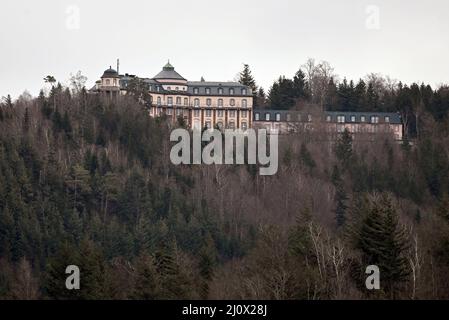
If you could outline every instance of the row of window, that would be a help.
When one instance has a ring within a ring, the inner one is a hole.
[[[371,116],[370,119],[370,123],[375,123],[375,124],[379,123],[379,116]],[[337,117],[337,122],[340,123],[346,123],[345,116],[341,115]],[[281,114],[276,112],[275,117],[275,121],[281,121]],[[265,121],[270,121],[271,119],[271,114],[269,113],[265,113]],[[356,117],[357,116],[354,115],[350,116],[350,122],[356,122]],[[255,120],[258,121],[260,120],[260,115],[257,111],[255,114]],[[390,118],[389,116],[385,116],[384,118],[384,122],[388,123],[390,122]],[[331,122],[332,119],[330,115],[326,116],[326,122]],[[366,122],[366,119],[367,120],[365,116],[361,116],[360,118],[360,122]],[[291,121],[291,114],[287,114],[286,117],[286,121]],[[307,115],[307,121],[310,122],[312,121],[312,117],[311,115]],[[301,114],[297,114],[297,120],[301,122]]]
[[[246,99],[242,99],[241,103],[241,107],[243,108],[247,108],[247,101]],[[173,104],[173,97],[169,97],[168,96],[167,101],[168,106],[172,106]],[[194,100],[194,107],[199,107],[200,105],[200,101],[197,97]],[[206,98],[206,106],[210,107],[211,105],[212,107],[212,99],[208,98],[207,100]],[[182,100],[181,97],[177,97],[176,100],[176,105],[181,105]],[[218,99],[218,103],[217,106],[219,107],[223,107],[223,99]],[[231,106],[235,106],[236,104],[235,99],[230,99],[229,104]],[[188,98],[184,98],[183,104],[184,106],[188,106]],[[162,105],[162,101],[160,96],[157,99],[157,105]]]
[[[228,91],[229,95],[234,95],[235,93],[235,89],[230,87]],[[223,95],[224,93],[224,89],[220,87],[218,89],[218,93],[219,95]],[[211,93],[211,88],[205,88],[205,93],[206,95],[210,95]],[[247,90],[246,88],[242,88],[241,90],[241,94],[243,95],[247,95]],[[192,89],[194,94],[199,94],[199,88],[196,87]]]
[[[337,116],[337,122],[340,123],[345,123],[346,121],[346,117],[342,115],[338,115],[340,116]],[[379,116],[371,116],[370,119],[370,123],[379,123]],[[350,122],[356,122],[356,117],[355,115],[351,115],[350,118]],[[361,116],[360,118],[360,122],[367,122],[366,116]],[[384,122],[389,123],[390,121],[390,117],[388,116],[384,116]],[[331,116],[327,115],[326,120],[327,122],[331,122]]]
[[[235,129],[236,127],[235,122],[233,121],[229,121],[231,122],[228,122],[227,128],[231,129]],[[201,125],[199,120],[195,120],[194,123],[193,127],[197,129],[201,129]],[[246,131],[248,127],[248,126],[247,122],[242,122],[240,128],[244,131]],[[211,129],[212,128],[212,124],[211,121],[205,121],[205,126],[207,129]],[[223,122],[220,121],[216,123],[216,128],[217,126],[220,130],[224,128]]]
[[[236,111],[234,110],[230,110],[229,113],[229,117],[231,118],[235,118],[236,116]],[[212,117],[212,110],[208,109],[206,110],[205,111],[205,116],[208,117]],[[224,110],[218,110],[216,116],[219,117],[224,117]],[[246,118],[249,116],[248,115],[247,111],[242,111],[241,114],[241,118]],[[200,110],[196,109],[194,112],[193,116],[196,117],[200,117]],[[173,115],[173,109],[166,109],[166,114],[169,115]],[[182,115],[182,109],[176,109],[176,116],[178,116]],[[160,114],[162,113],[162,109],[160,108],[159,107],[157,111],[159,115]]]
[[[265,113],[265,118],[264,116],[265,121],[270,121],[271,119],[271,114],[269,113]],[[280,113],[276,113],[275,116],[275,121],[281,121],[281,115]],[[258,121],[260,120],[260,115],[257,111],[254,116],[255,116],[255,120]],[[292,121],[291,116],[291,114],[287,114],[286,117],[286,121]],[[312,121],[312,117],[311,115],[307,115],[307,121],[310,122]],[[301,116],[299,113],[297,116],[297,120],[300,121],[301,121]]]

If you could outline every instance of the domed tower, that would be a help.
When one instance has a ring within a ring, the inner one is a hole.
[[[161,84],[165,90],[187,91],[187,80],[178,73],[176,72],[174,67],[169,62],[163,67],[162,71],[152,78]]]
[[[118,72],[110,67],[109,69],[105,70],[101,78],[101,86],[104,87],[115,87],[119,88],[120,86],[119,80],[120,78]]]
[[[109,67],[109,69],[105,70],[101,78],[101,81],[99,86],[99,90],[104,93],[112,97],[113,96],[118,96],[120,92],[120,77],[117,71]]]

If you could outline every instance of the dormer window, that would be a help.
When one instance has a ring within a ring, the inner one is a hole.
[[[269,113],[265,113],[265,119],[266,121],[270,121],[270,114]]]
[[[170,85],[169,87],[168,85],[167,90],[169,90],[170,92],[171,88]]]
[[[199,94],[199,89],[198,88],[194,88],[193,90],[194,94]]]
[[[328,115],[326,117],[326,122],[331,122],[331,117],[332,116]]]
[[[229,94],[232,95],[234,95],[234,88],[230,88],[229,90]]]
[[[179,87],[176,87],[175,90],[178,91],[179,91]]]
[[[388,123],[390,122],[390,117],[389,116],[385,116],[385,122]]]
[[[247,95],[247,90],[248,89],[244,88],[242,90],[242,95]]]
[[[260,115],[257,111],[255,114],[255,121],[259,121],[260,117]]]
[[[278,123],[281,119],[281,117],[280,113],[276,113],[276,117],[275,115],[276,119],[277,122],[278,120]]]
[[[210,88],[206,88],[206,94],[209,95],[211,91]]]
[[[353,114],[351,117],[351,122],[356,122],[356,118]]]
[[[221,95],[223,94],[223,88],[219,87],[221,88],[218,88],[218,94]]]
[[[345,116],[341,115],[340,115],[338,116],[337,117],[337,122],[340,123],[345,123]]]

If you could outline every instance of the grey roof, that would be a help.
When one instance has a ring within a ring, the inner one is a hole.
[[[219,95],[228,96],[252,96],[252,92],[250,88],[237,82],[219,82],[197,81],[188,81],[188,93],[195,95],[206,95],[221,96]],[[198,88],[198,93],[194,93],[194,88]],[[206,93],[206,89],[211,89],[209,94]],[[234,94],[230,93],[231,89],[234,89]],[[222,93],[219,93],[219,88],[222,88]],[[246,88],[246,94],[244,91]]]
[[[112,69],[112,67],[108,68],[110,69],[105,70],[102,77],[100,78],[119,78],[119,76],[116,70]]]
[[[337,116],[345,116],[345,123],[371,123],[371,117],[375,116],[379,117],[379,123],[385,123],[385,117],[389,117],[389,123],[396,124],[402,124],[401,117],[398,113],[380,112],[359,112],[337,111],[325,111],[323,121],[330,117],[329,122],[337,123]],[[303,122],[307,121],[309,113],[301,111],[289,110],[281,110],[259,109],[254,109],[253,112],[254,121],[265,121],[265,114],[268,113],[270,114],[270,121],[276,121],[276,114],[280,114],[280,121],[290,121],[294,122],[296,121]],[[255,120],[255,114],[259,112],[259,120]],[[290,116],[290,120],[287,120],[289,114]],[[354,121],[352,121],[352,117],[355,117]],[[362,121],[362,117],[364,117],[365,121]]]
[[[168,62],[163,68],[164,69],[152,78],[155,79],[164,79],[177,80],[181,80],[185,81],[187,80],[180,75],[180,74],[175,71],[173,66]]]

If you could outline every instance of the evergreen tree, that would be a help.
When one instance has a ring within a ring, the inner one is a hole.
[[[258,102],[257,95],[258,94],[256,82],[253,76],[252,77],[252,73],[248,64],[244,64],[244,67],[239,76],[239,83],[240,83],[248,87],[252,90],[253,98],[253,106],[256,107],[258,106]]]
[[[399,224],[397,213],[390,200],[387,196],[383,196],[381,200],[372,204],[371,208],[363,222],[357,237],[358,246],[361,251],[363,256],[363,260],[366,265],[376,265],[380,268],[381,288],[392,298],[396,298],[400,290],[400,285],[407,280],[409,272],[409,266],[405,254],[408,247],[405,227]]]

